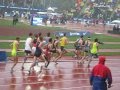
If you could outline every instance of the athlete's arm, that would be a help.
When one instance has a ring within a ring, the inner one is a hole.
[[[99,50],[99,43],[97,43],[96,45],[97,47],[98,52]]]
[[[19,42],[17,40],[15,44],[16,44],[16,48],[18,51],[19,47]]]

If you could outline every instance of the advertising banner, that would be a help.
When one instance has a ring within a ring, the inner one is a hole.
[[[55,32],[55,35],[58,36],[63,36],[64,34],[65,33],[66,33],[67,36],[83,36],[81,35],[86,36],[90,36],[92,34],[90,32],[86,31],[79,31],[81,32]]]

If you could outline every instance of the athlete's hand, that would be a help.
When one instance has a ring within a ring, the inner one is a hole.
[[[108,88],[111,88],[111,85],[109,83]]]

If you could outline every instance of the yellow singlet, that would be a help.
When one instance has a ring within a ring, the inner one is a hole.
[[[68,38],[64,36],[64,38],[63,36],[60,40],[60,46],[65,46],[66,45],[66,41],[64,41]]]
[[[93,54],[97,54],[98,49],[97,48],[97,44],[98,43],[94,42],[91,49],[91,53]]]
[[[12,45],[12,50],[11,55],[13,56],[17,56],[17,45],[16,47],[17,41],[14,41]]]

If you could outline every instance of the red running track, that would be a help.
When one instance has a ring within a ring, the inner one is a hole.
[[[55,65],[54,62],[51,62],[48,68],[49,68],[48,70],[44,70],[41,74],[38,74],[39,68],[40,65],[42,65],[42,63],[37,66],[36,66],[34,71],[29,75],[28,76],[28,71],[31,63],[30,62],[25,64],[25,70],[23,71],[21,71],[21,63],[18,63],[16,67],[15,66],[15,70],[12,75],[10,72],[10,69],[13,64],[12,62],[4,63],[0,63],[0,90],[91,90],[91,87],[89,83],[89,78],[90,72],[94,65],[98,63],[98,61],[97,59],[93,61],[92,62],[90,68],[87,68],[86,66],[86,62],[85,64],[80,66],[80,65],[77,64],[76,60],[65,60],[65,57],[64,60],[61,60],[58,65]],[[115,59],[116,58],[112,59],[109,58],[106,63],[107,66],[111,69],[113,77],[113,84],[111,88],[108,90],[120,90],[119,88],[120,82],[120,69],[119,71],[120,65],[120,60],[119,58]]]

